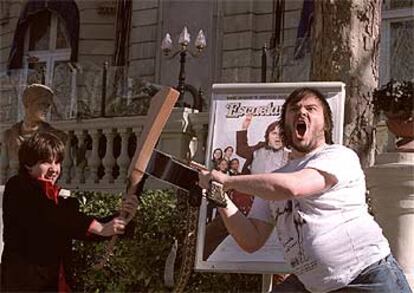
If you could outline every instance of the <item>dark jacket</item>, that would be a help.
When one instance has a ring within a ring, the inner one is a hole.
[[[1,291],[57,291],[60,266],[67,267],[71,254],[71,239],[86,239],[88,229],[94,218],[78,211],[79,203],[75,198],[59,199],[58,204],[46,197],[39,182],[35,179],[27,175],[17,175],[9,179],[6,184],[3,198],[4,248],[2,259]]]

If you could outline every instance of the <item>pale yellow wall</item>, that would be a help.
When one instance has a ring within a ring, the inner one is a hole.
[[[272,35],[272,16],[273,1],[262,1],[246,0],[240,1],[220,0],[211,0],[210,11],[206,11],[204,16],[212,19],[207,27],[203,27],[207,35],[208,48],[202,70],[206,70],[210,72],[207,83],[218,82],[259,82],[261,77],[261,49],[265,42],[268,46]],[[164,34],[169,28],[163,26],[162,15],[167,15],[169,11],[163,11],[163,7],[169,7],[160,0],[133,1],[133,8],[129,50],[130,72],[133,76],[154,82],[159,82],[163,80],[161,71],[166,69],[160,65],[166,63],[160,51],[160,42]],[[114,48],[115,26],[115,14],[99,14],[98,7],[108,1],[96,0],[77,0],[80,17],[80,23],[78,60],[80,64],[92,63],[101,68],[103,61],[111,61]],[[303,2],[298,0],[286,1],[285,25],[283,51],[284,56],[283,67],[283,80],[292,80],[299,76],[303,79],[307,78],[308,59],[292,61],[292,55],[296,40],[296,34]],[[0,25],[0,72],[5,70],[18,17],[25,1],[12,0],[10,4],[9,21]],[[181,15],[177,15],[177,26],[181,26],[180,18],[191,19],[192,11],[186,10],[184,5]],[[178,69],[178,62],[174,61],[167,65],[174,68],[168,74],[177,75]],[[185,21],[191,30],[196,30],[200,28],[190,21]],[[268,79],[270,78],[271,58],[269,53],[268,60]],[[176,77],[166,80],[170,83],[175,82]],[[199,84],[205,88],[209,88],[210,84]],[[200,73],[187,71],[187,75]],[[195,71],[190,65],[189,70]]]
[[[149,0],[145,1],[133,1],[132,23],[130,37],[129,57],[130,63],[130,76],[134,76],[134,78],[140,78],[152,82],[158,82],[156,76],[157,60],[159,51],[160,29],[160,4],[158,0]]]
[[[104,61],[111,61],[112,55],[114,50],[115,24],[116,14],[99,14],[99,6],[104,4],[106,1],[94,0],[77,0],[80,20],[79,43],[78,60],[80,64],[91,62],[101,66]]]
[[[271,38],[273,33],[273,1],[251,1],[223,1],[221,6],[223,19],[220,31],[222,35],[221,66],[221,71],[220,73],[222,82],[261,82],[261,49],[265,44],[269,47]],[[302,70],[309,64],[308,57],[292,62],[293,51],[295,46],[297,30],[303,1],[295,0],[285,2],[284,31],[284,39],[281,45],[282,55],[282,73],[281,81],[294,80],[299,77],[302,80],[308,80],[307,70]],[[267,61],[267,81],[271,80],[272,60],[272,52],[268,50]]]

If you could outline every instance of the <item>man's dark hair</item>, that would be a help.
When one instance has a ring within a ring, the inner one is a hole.
[[[61,139],[55,135],[51,133],[45,132],[38,132],[28,139],[23,142],[19,149],[18,155],[19,159],[19,172],[23,173],[27,172],[26,166],[30,167],[34,166],[38,162],[46,162],[50,160],[54,159],[58,162],[62,162],[64,157],[64,145]]]
[[[285,128],[286,128],[285,122],[286,116],[287,107],[290,105],[298,102],[304,98],[312,96],[318,99],[321,103],[323,109],[324,119],[324,128],[325,142],[328,144],[333,144],[332,134],[333,126],[332,117],[332,113],[329,105],[326,99],[323,94],[319,91],[312,88],[305,87],[303,88],[299,88],[293,91],[288,97],[282,107],[281,117],[280,122],[280,135],[282,140],[285,145],[289,147],[289,140],[286,136]]]
[[[267,126],[267,128],[265,134],[265,140],[267,147],[269,144],[269,138],[270,132],[271,132],[278,127],[280,127],[280,123],[279,121],[275,121],[273,122]]]

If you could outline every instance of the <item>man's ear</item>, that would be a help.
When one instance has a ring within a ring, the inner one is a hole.
[[[32,170],[32,166],[29,166],[26,164],[23,166],[27,169],[25,170],[31,171]]]

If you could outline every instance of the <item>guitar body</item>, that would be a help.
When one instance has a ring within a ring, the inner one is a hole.
[[[177,160],[173,157],[158,150],[154,149],[146,169],[145,173],[175,186],[189,193],[189,200],[191,205],[197,207],[201,204],[202,190],[197,184],[198,180],[198,170]],[[211,182],[211,187],[205,194],[206,198],[215,205],[221,207],[226,207],[226,201],[221,186],[214,182]]]
[[[154,149],[147,167],[146,173],[155,177],[161,180],[169,183],[175,186],[188,191],[192,190],[196,185],[198,181],[198,171],[178,161],[169,155]]]

